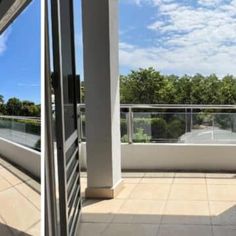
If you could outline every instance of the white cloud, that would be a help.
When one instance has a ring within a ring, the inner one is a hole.
[[[222,3],[223,2],[225,1],[223,0],[198,0],[199,4],[206,6],[215,6]]]
[[[8,33],[4,33],[0,35],[0,55],[2,55],[5,51],[7,49],[7,45]]]
[[[133,68],[153,66],[164,72],[177,73],[182,74],[186,73],[193,74],[199,72],[205,74],[216,73],[221,76],[229,73],[236,74],[236,13],[235,9],[236,5],[236,0],[196,0],[199,5],[194,7],[185,1],[171,0],[150,0],[155,8],[157,13],[152,23],[146,27],[155,33],[157,43],[148,47],[141,47],[137,45],[133,45],[122,43],[120,46],[120,63],[124,66]],[[208,7],[216,4],[217,7]]]

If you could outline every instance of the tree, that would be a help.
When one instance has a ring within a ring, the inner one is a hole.
[[[199,74],[192,76],[185,75],[181,77],[173,75],[166,76],[157,71],[152,68],[147,69],[140,69],[136,71],[131,71],[131,73],[125,76],[120,76],[120,85],[121,103],[125,104],[130,103],[139,104],[137,103],[146,104],[221,104],[236,104],[236,77],[228,75],[221,79],[214,74],[206,76]]]
[[[12,97],[14,98],[10,98],[7,103],[6,106],[6,110],[9,116],[10,115],[14,115],[18,116],[21,115],[22,103],[18,98]]]
[[[165,82],[165,78],[160,73],[156,71],[152,68],[147,68],[149,69],[140,69],[137,71],[132,71],[130,75],[125,76],[121,76],[121,103],[132,103],[136,104],[141,103],[141,104],[145,103],[149,104],[156,103],[162,103],[165,96],[165,90],[164,92]]]
[[[236,81],[235,77],[228,75],[222,79],[222,80],[220,88],[221,99],[221,103],[224,104],[236,104]]]
[[[0,104],[4,104],[4,98],[1,94],[0,97]]]
[[[5,111],[4,97],[1,95],[0,96],[0,115],[4,115]]]

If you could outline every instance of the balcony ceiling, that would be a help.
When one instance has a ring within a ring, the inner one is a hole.
[[[0,35],[15,19],[25,8],[31,1],[32,0],[0,0]]]

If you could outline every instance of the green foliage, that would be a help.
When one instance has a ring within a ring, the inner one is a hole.
[[[10,98],[6,104],[6,110],[8,115],[12,115],[19,116],[21,112],[22,106],[22,104],[20,100],[14,97],[15,98]]]
[[[151,138],[151,137],[146,134],[142,128],[138,128],[136,132],[133,136],[134,143],[135,142],[139,142],[137,143],[141,142],[139,143],[145,143],[150,142]]]
[[[174,119],[168,124],[167,129],[167,137],[170,139],[176,140],[182,135],[185,133],[185,123],[184,121],[177,118]]]
[[[151,122],[152,138],[152,140],[165,139],[166,139],[167,135],[167,124],[165,120],[161,118],[153,118]]]
[[[145,118],[134,118],[133,124],[134,126],[133,142],[162,142],[168,139],[171,140],[178,140],[178,139],[181,135],[185,133],[185,121],[177,117],[172,117],[167,121],[166,121],[168,117],[155,117],[147,118],[143,117]],[[121,141],[124,142],[128,142],[127,127],[127,122],[125,119],[121,119]]]
[[[0,95],[0,115],[19,116],[28,116],[39,117],[41,112],[41,108],[40,105],[37,105],[30,101],[22,101],[15,97],[11,98],[5,103],[4,102],[3,96]]]
[[[133,71],[128,75],[120,77],[120,83],[121,103],[124,104],[192,104],[236,104],[236,77],[228,75],[221,79],[214,74],[208,76],[204,76],[200,74],[197,74],[193,76],[187,76],[187,75],[180,77],[173,75],[168,76],[164,75],[152,68],[140,69],[137,71]]]

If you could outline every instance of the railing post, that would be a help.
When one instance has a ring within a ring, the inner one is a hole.
[[[129,107],[128,114],[128,140],[129,144],[132,144],[133,142],[133,116],[132,107]]]
[[[186,107],[185,109],[185,133],[189,132],[188,131],[188,111]]]
[[[214,131],[215,119],[214,121],[215,117],[213,113],[212,120],[212,140],[214,140]]]
[[[82,124],[81,115],[81,108],[80,104],[77,104],[77,122],[78,126],[77,124],[78,130],[78,136],[79,144],[82,140],[82,135],[81,122]]]

